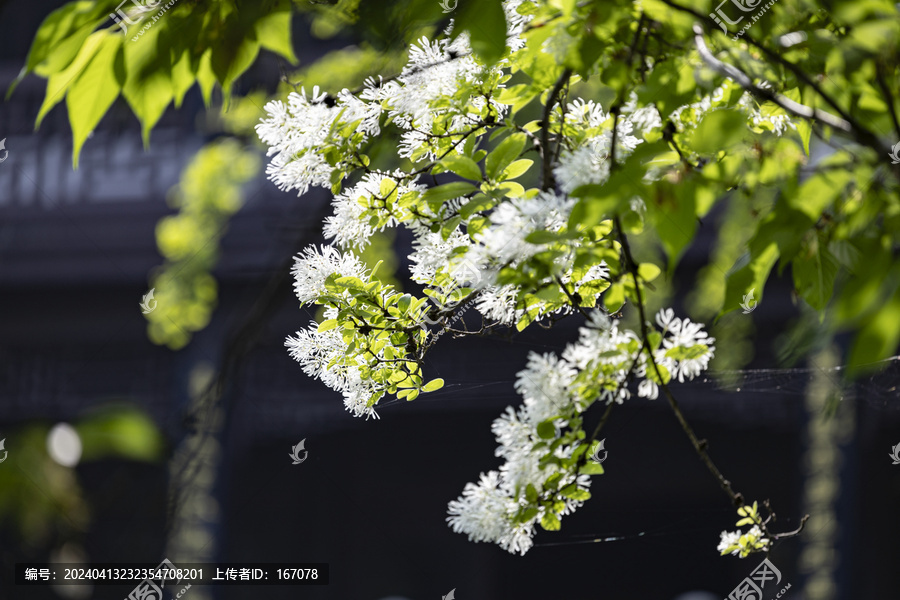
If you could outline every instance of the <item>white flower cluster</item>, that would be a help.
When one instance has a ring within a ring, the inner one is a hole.
[[[378,417],[373,407],[367,406],[369,399],[383,390],[370,379],[363,378],[360,373],[360,368],[364,365],[360,359],[348,356],[348,348],[341,335],[341,329],[337,328],[322,332],[318,332],[318,323],[311,321],[308,329],[297,331],[295,337],[289,336],[285,343],[291,357],[298,361],[307,375],[321,380],[325,385],[343,394],[345,408],[355,416]],[[337,317],[337,309],[330,308],[325,311],[326,320]]]
[[[704,115],[708,112],[725,108],[725,91],[736,84],[728,80],[697,102],[676,108],[668,117],[683,131],[694,126],[701,121]],[[775,134],[780,136],[789,129],[797,129],[795,125],[787,114],[764,114],[753,95],[749,92],[743,92],[734,107],[746,115],[749,123],[758,128],[772,130]],[[763,80],[758,87],[766,89],[771,88],[771,84]]]
[[[470,540],[496,543],[509,552],[523,554],[531,547],[536,524],[542,520],[548,509],[546,505],[538,505],[529,519],[516,519],[523,509],[533,505],[525,492],[530,486],[540,494],[545,492],[547,479],[559,475],[559,481],[553,489],[559,489],[574,483],[577,489],[587,491],[590,486],[590,478],[552,463],[540,464],[547,451],[547,441],[538,434],[538,424],[552,422],[558,439],[571,418],[583,412],[596,401],[620,403],[631,396],[626,381],[631,372],[638,380],[638,395],[652,399],[658,396],[657,384],[646,378],[649,360],[641,348],[639,337],[630,330],[620,331],[616,322],[595,311],[588,325],[580,329],[578,341],[567,346],[561,355],[531,353],[526,368],[518,374],[515,388],[524,400],[518,411],[508,407],[503,415],[494,421],[492,429],[499,444],[495,454],[505,460],[499,470],[482,474],[478,483],[467,483],[460,498],[449,503],[447,520],[454,531],[467,534]],[[653,353],[654,360],[662,367],[689,379],[696,375],[701,364],[705,367],[714,352],[713,341],[699,325],[675,317],[672,309],[661,310],[656,319],[662,330],[663,342]],[[568,515],[583,503],[566,497],[555,497],[565,503],[558,514]],[[552,453],[560,459],[571,457],[577,444],[561,444]],[[693,359],[673,358],[671,350],[691,351]]]
[[[397,198],[411,192],[421,194],[427,187],[416,183],[416,179],[398,170],[392,173],[384,173],[375,171],[368,173],[354,186],[345,190],[333,199],[334,214],[325,219],[324,233],[326,238],[331,239],[343,248],[352,247],[363,250],[368,244],[370,238],[375,231],[394,226],[402,219],[410,218],[406,213],[395,214],[391,205],[386,203],[385,196],[394,194]],[[377,228],[371,224],[372,217],[380,217],[382,224]],[[387,193],[381,190],[386,181]]]
[[[341,327],[319,332],[317,322],[312,321],[308,329],[297,331],[296,337],[290,336],[284,341],[291,357],[298,361],[307,375],[320,380],[329,387],[343,394],[345,407],[356,416],[378,417],[373,408],[367,406],[368,400],[382,389],[371,380],[362,377],[359,369],[366,365],[360,357],[348,354],[348,347],[341,334]],[[355,277],[365,281],[369,279],[365,267],[359,259],[351,253],[343,254],[333,247],[323,245],[319,251],[312,245],[301,255],[296,257],[292,273],[294,277],[294,290],[301,304],[314,303],[325,291],[325,280],[332,274]],[[338,315],[338,308],[330,307],[325,310],[325,319],[335,319]]]
[[[580,186],[590,184],[603,184],[610,176],[610,153],[612,146],[612,121],[599,104],[579,98],[568,104],[564,117],[566,126],[588,133],[575,145],[562,151],[559,162],[554,169],[554,175],[561,189],[568,194]],[[643,140],[644,134],[660,127],[661,123],[658,112],[653,106],[637,109],[637,97],[633,94],[628,103],[623,107],[616,126],[616,162],[623,162]],[[609,127],[603,128],[608,120]]]
[[[765,537],[763,532],[758,525],[753,525],[746,533],[739,530],[732,532],[722,531],[720,535],[720,541],[717,547],[720,554],[730,554],[739,556],[743,558],[754,552],[765,550],[771,544],[771,540]]]
[[[540,231],[556,232],[565,227],[575,200],[549,192],[540,192],[537,196],[530,198],[515,198],[498,206],[490,216],[491,226],[476,236],[475,241],[479,243],[468,251],[467,258],[479,264],[516,265],[541,251],[544,245],[530,243],[524,240],[530,234]]]
[[[311,186],[331,187],[331,173],[336,169],[350,168],[352,164],[343,155],[335,166],[329,165],[323,149],[340,143],[340,130],[349,124],[359,121],[355,129],[362,135],[357,145],[380,132],[379,119],[381,108],[378,104],[361,102],[346,89],[335,99],[322,92],[315,86],[310,97],[304,88],[289,95],[287,105],[280,101],[270,101],[264,108],[269,115],[256,126],[257,135],[269,146],[267,155],[273,157],[267,167],[267,176],[284,191],[298,189],[298,196],[306,193]]]
[[[313,303],[325,292],[325,281],[331,274],[338,274],[342,276],[351,276],[363,279],[367,277],[365,265],[353,254],[348,252],[343,254],[332,246],[321,246],[320,250],[314,246],[310,246],[300,255],[294,257],[294,264],[291,273],[294,277],[294,291],[302,305]]]
[[[344,173],[359,166],[353,151],[381,131],[381,119],[384,114],[404,131],[399,154],[403,157],[412,157],[427,144],[436,118],[441,115],[450,117],[452,123],[442,134],[463,131],[478,119],[478,113],[489,101],[499,122],[506,107],[495,100],[491,94],[456,98],[460,83],[478,84],[490,79],[490,73],[500,73],[506,62],[488,68],[481,65],[473,58],[467,35],[461,35],[452,41],[446,38],[431,40],[425,37],[410,46],[408,63],[397,78],[390,80],[369,78],[358,96],[344,88],[335,98],[321,92],[317,85],[308,97],[305,89],[289,94],[287,105],[280,101],[271,101],[263,108],[268,114],[256,128],[258,137],[269,146],[268,155],[273,157],[267,167],[267,176],[284,191],[296,189],[301,196],[312,186],[331,187],[332,172]],[[530,18],[516,12],[523,0],[507,0],[504,4],[508,22],[508,43],[514,51],[525,46],[520,34]],[[341,130],[349,125],[358,136],[348,148],[341,145]],[[329,163],[324,150],[331,147],[336,151],[337,159]],[[434,159],[434,154],[428,149],[416,159]]]

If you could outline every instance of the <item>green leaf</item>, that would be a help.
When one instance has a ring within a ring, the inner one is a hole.
[[[439,162],[447,170],[467,179],[479,181],[482,179],[482,173],[480,168],[476,162],[467,156],[459,155],[449,155]]]
[[[253,32],[244,33],[233,28],[230,34],[226,33],[226,38],[230,43],[217,47],[211,58],[211,66],[226,99],[230,98],[232,86],[236,79],[253,64],[260,50],[260,43]]]
[[[171,75],[172,66],[168,52],[157,52],[159,35],[163,28],[157,25],[145,31],[139,41],[129,42],[124,45],[124,60],[127,77],[122,89],[122,94],[142,124],[142,134],[144,145],[149,146],[150,132],[161,117],[174,97]]]
[[[498,175],[515,161],[522,152],[525,146],[526,140],[525,134],[518,132],[510,135],[506,138],[493,150],[488,154],[485,160],[485,169],[488,178],[495,181],[498,179]]]
[[[862,372],[873,371],[884,366],[875,362],[890,356],[896,349],[900,340],[900,288],[898,288],[890,299],[882,305],[880,309],[865,322],[854,341],[849,360],[850,374],[854,375]]]
[[[744,297],[750,290],[756,293],[757,302],[762,302],[763,289],[770,272],[779,256],[779,250],[774,242],[764,247],[751,250],[751,256],[746,264],[730,274],[727,278],[725,299],[721,314],[739,308]]]
[[[560,520],[557,515],[551,512],[547,511],[541,518],[541,524],[542,528],[548,531],[556,531],[560,529],[561,525]]]
[[[291,38],[291,22],[292,12],[289,5],[286,10],[278,11],[262,17],[255,24],[255,36],[263,48],[279,54],[285,58],[292,64],[296,64],[297,60],[293,48]]]
[[[430,381],[422,387],[422,392],[432,392],[442,388],[444,385],[444,379],[438,378]]]
[[[476,194],[471,200],[460,208],[459,215],[463,219],[469,219],[473,214],[487,210],[493,207],[495,203],[495,200],[483,194]]]
[[[551,439],[555,438],[556,434],[556,428],[554,424],[554,419],[550,419],[541,422],[537,425],[536,429],[539,437],[543,439]]]
[[[703,154],[715,154],[721,150],[725,150],[739,143],[747,132],[746,117],[738,111],[729,109],[722,109],[706,113],[701,121],[689,136],[689,144],[697,152]]]
[[[453,37],[457,36],[461,31],[468,31],[470,35],[470,43],[475,55],[488,65],[492,65],[501,59],[506,50],[507,27],[504,9],[500,0],[462,0],[454,26]]]
[[[427,190],[422,196],[422,200],[435,210],[439,209],[442,204],[446,201],[464,196],[479,189],[470,182],[456,181],[434,187]]]
[[[622,308],[625,300],[625,293],[623,284],[620,282],[614,282],[607,290],[604,295],[604,304],[609,312],[615,312]]]
[[[577,485],[573,483],[560,490],[560,494],[565,497],[579,501],[585,501],[591,498],[590,492],[577,487]]]
[[[339,323],[336,319],[328,319],[319,324],[317,330],[320,333],[328,331],[333,329],[337,327]]]
[[[364,282],[358,278],[350,276],[343,276],[335,279],[334,283],[339,286],[352,290],[364,292],[366,291]]]
[[[108,35],[104,32],[96,32],[88,37],[80,49],[74,60],[63,70],[48,77],[44,100],[37,115],[35,127],[39,128],[43,119],[50,110],[63,99],[69,86],[100,49]]]
[[[397,300],[397,307],[404,315],[408,311],[412,301],[412,296],[408,294],[404,294]]]
[[[804,119],[798,119],[794,121],[797,128],[797,132],[801,139],[804,152],[809,157],[809,146],[812,130],[812,126],[811,122]]]
[[[588,462],[581,466],[579,470],[579,474],[586,474],[590,475],[599,474],[603,474],[604,470],[601,464],[596,463],[592,461],[588,461]]]
[[[192,70],[191,65],[191,56],[190,51],[186,49],[178,60],[172,65],[171,76],[175,108],[179,108],[186,94],[195,83],[195,75]]]
[[[98,24],[109,18],[103,6],[91,1],[77,1],[68,3],[51,13],[41,24],[35,36],[27,58],[24,73],[33,71],[42,76],[46,77],[67,67],[75,57],[82,45],[96,28]]]
[[[791,207],[806,214],[813,222],[817,221],[823,212],[833,204],[843,194],[845,187],[855,178],[852,170],[833,170],[818,171],[803,183],[795,194],[789,195],[788,200]]]
[[[835,258],[824,245],[827,241],[824,236],[816,235],[813,239],[808,250],[795,257],[792,263],[792,270],[795,288],[801,297],[811,306],[818,311],[823,312],[832,295],[839,265]]]
[[[212,68],[212,48],[208,48],[201,56],[198,62],[196,73],[196,77],[206,107],[210,106],[212,98],[212,92],[216,83],[216,78]],[[335,184],[339,187],[340,183]]]
[[[647,282],[650,282],[656,279],[661,272],[660,268],[654,264],[650,263],[643,263],[638,266],[638,274],[641,279]]]
[[[519,159],[511,163],[503,172],[500,178],[502,180],[515,179],[527,172],[534,163],[534,161],[530,159]]]
[[[697,226],[695,199],[697,195],[693,179],[676,185],[666,181],[657,182],[655,186],[655,195],[650,202],[647,202],[648,214],[656,230],[668,258],[667,271],[671,276],[683,253],[694,238]]]
[[[122,56],[122,36],[108,34],[101,42],[97,50],[85,68],[70,86],[66,98],[69,117],[73,135],[73,167],[77,169],[79,155],[83,144],[120,93],[121,84],[124,80],[124,70]]]

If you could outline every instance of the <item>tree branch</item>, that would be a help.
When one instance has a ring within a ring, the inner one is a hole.
[[[697,453],[736,507],[740,507],[744,505],[743,495],[734,491],[730,482],[722,474],[712,461],[707,452],[707,440],[700,440],[688,423],[675,398],[664,381],[652,352],[648,352],[648,358],[656,374],[662,389],[682,428],[688,437]],[[630,245],[622,227],[618,216],[615,216],[614,222],[622,248],[627,270],[634,280],[641,331],[641,336],[646,341],[649,337],[646,315],[637,273],[637,266],[630,249]]]
[[[703,31],[699,24],[695,24],[693,28],[697,50],[704,62],[717,72],[735,81],[754,96],[771,101],[793,115],[807,119],[815,119],[833,127],[852,134],[854,129],[850,122],[817,108],[812,108],[794,101],[781,94],[768,89],[757,86],[748,75],[733,65],[727,64],[716,58],[709,49],[703,36]]]
[[[784,67],[797,77],[801,82],[811,88],[829,105],[836,111],[844,123],[848,125],[848,129],[839,128],[854,135],[860,143],[871,148],[880,154],[887,150],[875,135],[854,118],[849,113],[797,64],[793,63],[744,32],[743,40],[760,51],[770,60]],[[690,14],[702,22],[707,24],[713,31],[720,30],[719,26],[707,15],[689,7],[677,3],[671,0],[660,0],[666,5],[676,10]],[[813,110],[835,119],[836,117],[818,109],[812,109],[791,101],[790,102],[808,110]],[[819,115],[808,116],[797,113],[804,118],[818,118],[827,124],[826,119],[821,119]],[[693,31],[697,32],[696,24]]]
[[[667,399],[681,426],[701,460],[712,474],[735,506],[739,508],[745,505],[744,496],[733,489],[730,481],[726,479],[707,453],[708,445],[707,441],[699,439],[685,417],[677,401],[668,386],[664,381],[652,352],[648,352],[648,358],[654,370],[659,381],[659,385]],[[637,264],[633,257],[628,240],[621,225],[619,217],[615,215],[614,224],[622,247],[626,269],[632,276],[635,286],[636,303],[639,313],[641,334],[645,345],[649,334],[647,327],[646,315],[637,272]],[[767,522],[760,521],[759,525],[767,537],[772,540],[784,539],[798,535],[802,530],[810,515],[805,515],[802,519],[799,527],[793,531],[774,534],[770,532],[767,526]]]
[[[541,129],[541,155],[542,159],[541,178],[541,189],[547,191],[555,188],[555,183],[551,168],[553,154],[550,148],[550,117],[553,108],[562,89],[572,74],[572,70],[566,67],[551,90],[543,110]]]

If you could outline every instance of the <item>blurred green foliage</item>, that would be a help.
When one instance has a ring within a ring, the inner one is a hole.
[[[46,440],[51,427],[45,424],[32,424],[7,434],[5,447],[9,454],[0,467],[0,521],[17,533],[25,546],[36,549],[59,538],[65,538],[76,535],[87,528],[89,517],[88,509],[75,473],[72,469],[59,464],[51,458],[46,448]]]
[[[48,435],[53,427],[48,422],[26,424],[5,434],[6,459],[0,465],[0,523],[19,536],[24,547],[35,551],[76,538],[89,527],[90,515],[76,468],[62,465],[54,460],[48,450]],[[150,417],[141,410],[127,404],[115,403],[100,406],[85,413],[71,424],[80,439],[81,447],[80,463],[110,458],[156,463],[164,458],[165,444],[163,437]]]
[[[65,98],[73,135],[73,164],[77,167],[80,148],[120,94],[141,122],[145,145],[149,143],[149,133],[171,103],[178,107],[189,89],[198,84],[207,107],[211,104],[213,88],[219,86],[227,103],[235,80],[253,64],[261,49],[270,50],[295,63],[291,37],[291,3],[287,0],[259,0],[252,3],[224,0],[213,2],[180,0],[160,15],[161,1],[148,12],[141,12],[139,4],[113,0],[77,0],[57,9],[46,18],[36,34],[25,65],[18,79],[8,90],[11,94],[20,79],[31,72],[47,78],[47,91],[36,121],[38,127],[48,111]]]
[[[217,284],[210,272],[218,261],[219,243],[226,230],[229,217],[243,206],[244,198],[241,187],[258,173],[260,167],[258,153],[247,149],[234,139],[223,138],[204,147],[186,168],[178,185],[169,192],[169,203],[180,212],[161,219],[156,228],[157,244],[166,262],[152,274],[150,286],[155,289],[156,309],[147,314],[149,338],[155,343],[178,349],[187,344],[193,332],[203,329],[208,323],[217,298]]]

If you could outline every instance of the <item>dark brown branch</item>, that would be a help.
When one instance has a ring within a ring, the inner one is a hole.
[[[744,499],[742,494],[735,492],[730,483],[722,474],[707,453],[707,441],[699,439],[687,421],[671,391],[665,383],[652,352],[648,352],[648,358],[657,377],[661,388],[678,420],[698,455],[736,507],[744,506]],[[626,270],[631,274],[635,285],[636,303],[639,313],[641,335],[644,340],[649,339],[646,316],[639,279],[637,273],[637,265],[633,257],[628,240],[621,225],[620,218],[616,216],[614,221],[625,260]]]
[[[683,430],[686,434],[699,457],[713,475],[723,490],[729,497],[734,505],[739,508],[745,505],[744,496],[733,489],[730,481],[726,479],[707,453],[708,445],[707,441],[699,439],[685,417],[677,401],[662,376],[652,352],[647,352],[648,359],[658,379],[659,384]],[[627,270],[631,275],[635,285],[636,304],[639,312],[641,334],[645,344],[649,334],[648,330],[644,304],[637,272],[637,264],[633,257],[627,237],[623,231],[619,217],[615,215],[614,224],[621,244]],[[772,534],[768,528],[768,518],[765,522],[761,520],[757,521],[767,538],[773,540],[783,539],[799,535],[809,517],[808,513],[801,520],[800,526],[794,531]],[[774,516],[770,509],[772,521]]]
[[[566,67],[551,90],[543,110],[541,126],[541,156],[542,160],[541,177],[541,189],[547,191],[555,188],[555,183],[551,168],[553,154],[550,148],[550,117],[552,110],[563,87],[568,81],[572,75],[572,70]],[[561,139],[557,143],[562,143]]]

